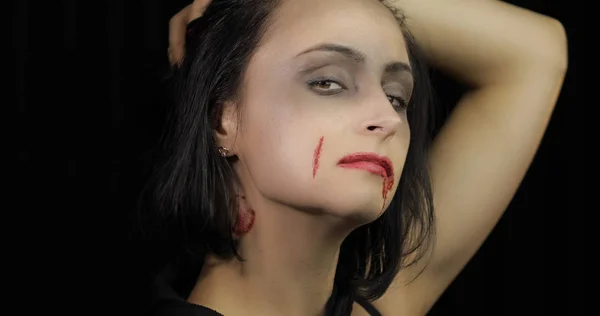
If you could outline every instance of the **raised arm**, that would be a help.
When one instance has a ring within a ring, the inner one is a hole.
[[[472,87],[471,91],[462,97],[433,143],[430,156],[437,232],[435,243],[426,270],[412,283],[405,285],[423,265],[402,271],[395,285],[375,304],[384,315],[396,315],[400,310],[412,314],[424,315],[479,248],[499,219],[512,198],[533,158],[546,128],[557,99],[567,67],[567,49],[565,31],[557,20],[503,2],[491,0],[397,0],[390,2],[405,13],[408,26],[434,65]]]

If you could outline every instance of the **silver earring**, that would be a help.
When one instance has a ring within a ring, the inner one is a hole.
[[[221,156],[223,157],[227,157],[227,154],[228,156],[230,150],[228,148],[221,146],[219,148],[218,146],[218,151]]]

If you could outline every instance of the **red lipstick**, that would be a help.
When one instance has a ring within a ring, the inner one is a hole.
[[[378,155],[374,153],[359,152],[348,155],[339,160],[337,165],[344,168],[358,169],[367,171],[379,175],[383,178],[383,184],[382,195],[384,199],[387,197],[387,192],[392,188],[394,180],[394,173],[393,165],[390,159],[386,157]]]

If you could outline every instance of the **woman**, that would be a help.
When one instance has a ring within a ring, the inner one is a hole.
[[[175,222],[190,255],[179,263],[179,280],[191,283],[175,292],[163,286],[162,301],[154,307],[157,315],[368,315],[424,315],[481,245],[511,199],[532,160],[553,110],[567,67],[566,39],[562,26],[556,20],[497,1],[455,0],[401,0],[382,3],[375,0],[214,0],[196,1],[171,19],[169,59],[179,65],[177,100],[166,137],[167,156],[157,173],[152,192],[159,213]],[[431,104],[426,76],[417,43],[431,63],[473,88],[463,97],[431,145],[427,140]],[[185,41],[186,24],[201,15],[190,28]]]

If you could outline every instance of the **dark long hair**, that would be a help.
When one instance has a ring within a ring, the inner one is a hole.
[[[160,239],[167,240],[177,257],[179,276],[178,290],[185,296],[191,290],[207,254],[213,254],[225,259],[237,256],[237,244],[231,233],[237,209],[234,188],[235,175],[228,161],[220,157],[213,134],[224,102],[238,98],[245,71],[252,55],[270,24],[270,18],[281,0],[213,0],[201,17],[194,22],[193,32],[186,44],[186,57],[173,77],[175,101],[168,119],[164,140],[164,154],[146,191],[144,209],[151,209],[155,219],[160,225]],[[353,231],[342,243],[335,277],[333,293],[327,304],[328,315],[350,315],[353,301],[362,299],[371,300],[378,298],[385,292],[401,268],[412,264],[425,253],[433,232],[433,209],[427,157],[431,131],[432,105],[428,72],[414,40],[403,24],[403,16],[391,8],[404,32],[415,81],[413,96],[409,104],[408,117],[411,128],[411,140],[400,183],[389,208],[380,218]]]

